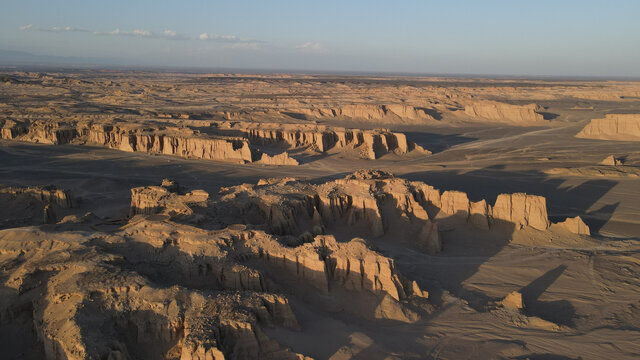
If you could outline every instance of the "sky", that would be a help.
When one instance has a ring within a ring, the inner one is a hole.
[[[333,0],[242,0],[226,1],[182,0],[0,0],[0,50],[26,52],[38,55],[73,58],[80,62],[134,66],[263,69],[291,71],[354,72],[388,72],[397,73],[640,77],[640,0],[634,0],[483,0],[397,0],[393,1]]]

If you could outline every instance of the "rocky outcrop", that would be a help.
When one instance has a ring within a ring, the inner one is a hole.
[[[214,160],[244,164],[262,160],[263,164],[278,165],[296,165],[297,161],[284,154],[277,156],[269,156],[251,147],[248,139],[236,137],[218,137],[206,136],[187,128],[168,128],[161,125],[154,126],[144,126],[140,124],[122,124],[118,125],[99,123],[86,123],[33,122],[19,126],[2,127],[2,139],[13,139],[32,142],[51,144],[65,144],[69,143],[99,145],[123,151],[170,155],[186,158],[195,159]]]
[[[41,201],[46,204],[54,204],[62,208],[72,208],[72,195],[66,190],[57,189],[56,187],[51,185],[31,187],[7,187],[0,185],[0,194],[20,195],[29,196]]]
[[[585,224],[581,217],[577,216],[572,218],[567,218],[565,221],[554,224],[558,227],[573,233],[581,235],[591,235],[589,226]]]
[[[607,114],[605,118],[593,119],[577,134],[575,136],[579,138],[628,141],[640,141],[640,114]]]
[[[537,104],[519,105],[513,105],[505,103],[490,101],[481,101],[465,105],[465,114],[470,117],[475,118],[480,118],[485,120],[510,123],[515,125],[544,124],[545,120],[540,112],[544,109]]]
[[[206,203],[210,195],[203,190],[195,190],[184,195],[177,194],[177,185],[171,182],[162,181],[164,186],[151,186],[132,188],[131,191],[130,216],[139,215],[150,215],[162,213],[166,214],[172,217],[187,217],[192,215],[193,211],[189,205]]]
[[[497,198],[495,205],[493,207],[492,215],[493,221],[504,221],[514,224],[519,228],[529,226],[539,230],[546,230],[550,225],[548,218],[546,206],[546,198],[539,196],[529,195],[522,193],[514,194],[500,194]]]
[[[199,136],[191,131],[187,131],[184,135],[167,133],[154,133],[153,129],[122,127],[107,125],[92,125],[80,130],[80,135],[86,138],[86,143],[101,145],[124,151],[135,152],[140,152],[171,155],[187,158],[226,161],[240,163],[249,163],[253,161],[252,151],[247,140],[239,139],[214,138]]]
[[[252,145],[283,145],[290,148],[311,148],[322,153],[334,149],[338,151],[353,150],[361,157],[368,159],[376,159],[387,153],[402,155],[414,150],[426,154],[430,152],[407,140],[404,134],[384,129],[364,130],[293,124],[216,121],[205,123],[186,120],[181,125],[156,123],[95,122],[68,122],[38,121],[19,123],[12,121],[5,121],[0,134],[1,138],[49,144],[86,144],[97,145],[128,152],[139,152],[177,156],[185,158],[224,161],[244,164],[255,162],[268,165],[298,165],[298,161],[290,157],[286,151],[272,156],[263,152]],[[191,128],[205,129],[207,135]]]
[[[376,105],[374,104],[350,104],[337,107],[319,107],[295,109],[291,109],[292,112],[303,114],[309,117],[318,118],[327,118],[350,119],[369,121],[394,120],[401,122],[409,123],[425,122],[434,120],[432,116],[426,111],[426,109],[403,104]]]
[[[499,302],[499,305],[507,309],[512,310],[518,311],[524,309],[524,304],[521,292],[513,291],[507,295],[504,299]]]
[[[90,240],[78,232],[63,233],[57,238],[51,238],[51,233],[37,232],[31,238],[20,234],[25,230],[4,230],[0,243],[4,257],[11,260],[2,269],[11,277],[5,284],[0,302],[0,320],[19,317],[31,318],[39,341],[29,346],[42,347],[43,357],[51,360],[83,358],[113,359],[148,358],[213,359],[251,359],[260,358],[301,359],[305,358],[283,347],[264,333],[263,327],[277,326],[297,331],[300,327],[286,297],[277,293],[266,293],[264,288],[224,288],[224,282],[208,282],[212,275],[206,268],[199,274],[197,269],[205,260],[213,266],[241,266],[224,252],[230,233],[212,233],[166,223],[144,222],[130,223],[125,230],[110,235],[107,241],[99,237]],[[63,252],[83,254],[77,257],[60,256]],[[183,271],[195,263],[196,272]]]
[[[612,166],[616,166],[623,165],[624,161],[620,158],[618,158],[613,155],[609,155],[609,156],[602,160],[600,163],[602,165]]]
[[[368,248],[365,240],[356,238],[346,243],[338,243],[333,236],[323,235],[318,235],[310,242],[294,248],[285,247],[275,241],[271,240],[252,238],[245,242],[245,246],[251,251],[253,255],[261,259],[273,269],[281,272],[282,276],[296,279],[307,286],[311,286],[325,294],[333,293],[340,290],[345,290],[349,292],[367,292],[381,299],[388,297],[397,303],[413,297],[428,298],[428,293],[420,289],[417,283],[406,280],[396,269],[393,260],[379,254]]]
[[[298,236],[301,242],[309,241],[307,236],[323,235],[333,226],[348,228],[351,233],[358,236],[387,237],[394,239],[410,239],[412,243],[430,253],[437,253],[442,246],[438,229],[441,222],[446,222],[445,227],[467,224],[486,231],[501,223],[512,224],[517,229],[528,227],[544,231],[550,227],[545,197],[520,193],[499,195],[494,205],[489,205],[486,200],[470,201],[466,193],[451,190],[442,192],[421,182],[411,182],[380,171],[359,171],[344,178],[318,185],[312,185],[289,179],[278,181],[270,180],[260,181],[258,186],[246,185],[221,189],[222,201],[235,207],[232,211],[248,221],[268,224],[270,231],[276,234]]]
[[[295,159],[290,157],[287,152],[285,152],[275,155],[269,155],[265,153],[262,153],[260,159],[256,163],[268,165],[293,165],[291,166],[299,165],[299,162]]]
[[[431,153],[418,145],[408,140],[404,134],[384,129],[369,130],[349,129],[334,127],[285,124],[253,123],[220,123],[216,126],[221,130],[227,129],[245,129],[247,138],[253,143],[262,144],[283,144],[291,148],[310,147],[320,152],[326,152],[333,149],[339,151],[353,149],[357,151],[362,158],[375,159],[387,153],[402,155],[414,150],[423,153]]]

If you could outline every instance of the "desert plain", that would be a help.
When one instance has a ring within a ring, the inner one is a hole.
[[[247,74],[83,69],[5,70],[0,75],[0,282],[0,358],[11,359],[632,359],[640,356],[640,82],[604,80],[285,74]]]

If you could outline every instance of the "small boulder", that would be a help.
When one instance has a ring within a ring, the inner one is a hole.
[[[557,223],[557,225],[561,227],[570,232],[581,235],[590,235],[590,229],[579,216],[572,218],[568,218],[563,222]]]
[[[623,161],[621,158],[617,158],[613,155],[610,155],[603,160],[602,160],[600,164],[602,165],[615,166],[623,165]]]
[[[524,308],[524,305],[521,292],[516,291],[512,291],[514,292],[509,293],[505,298],[498,303],[501,306],[508,309],[515,310],[520,310]]]

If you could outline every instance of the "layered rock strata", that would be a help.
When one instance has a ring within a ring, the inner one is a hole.
[[[544,116],[540,113],[544,109],[537,104],[519,105],[513,105],[505,103],[490,101],[480,101],[465,105],[465,114],[470,117],[499,122],[504,122],[523,125],[532,124],[539,124],[545,122]]]
[[[256,185],[245,185],[221,189],[221,200],[231,206],[233,212],[246,219],[268,224],[270,232],[300,236],[305,233],[320,235],[333,223],[343,224],[357,235],[379,237],[394,234],[393,238],[411,239],[413,243],[432,253],[438,252],[442,247],[437,224],[445,219],[469,224],[475,227],[486,230],[501,223],[511,224],[517,229],[528,227],[543,231],[548,229],[551,224],[548,218],[545,197],[520,193],[499,195],[494,205],[490,205],[484,200],[473,202],[469,200],[467,194],[459,191],[441,191],[421,182],[413,182],[394,177],[390,174],[378,171],[356,173],[345,178],[318,185],[312,185],[289,179],[278,181],[263,181]]]
[[[574,135],[579,138],[627,141],[640,141],[640,114],[608,114],[604,118],[596,119],[592,119],[578,134]]]
[[[77,121],[67,122],[45,121],[19,122],[6,120],[1,128],[0,137],[4,139],[12,139],[47,144],[86,144],[103,146],[123,151],[170,155],[186,158],[225,161],[237,163],[250,163],[255,162],[267,165],[298,165],[298,161],[290,157],[286,151],[275,155],[268,154],[258,149],[255,145],[270,145],[283,146],[290,149],[309,148],[320,152],[353,150],[362,158],[375,159],[388,153],[403,155],[414,150],[426,154],[431,153],[418,145],[407,140],[404,134],[383,129],[371,130],[364,130],[319,126],[267,123],[216,121],[181,121],[180,124],[156,122],[143,123],[105,122],[85,122]]]

